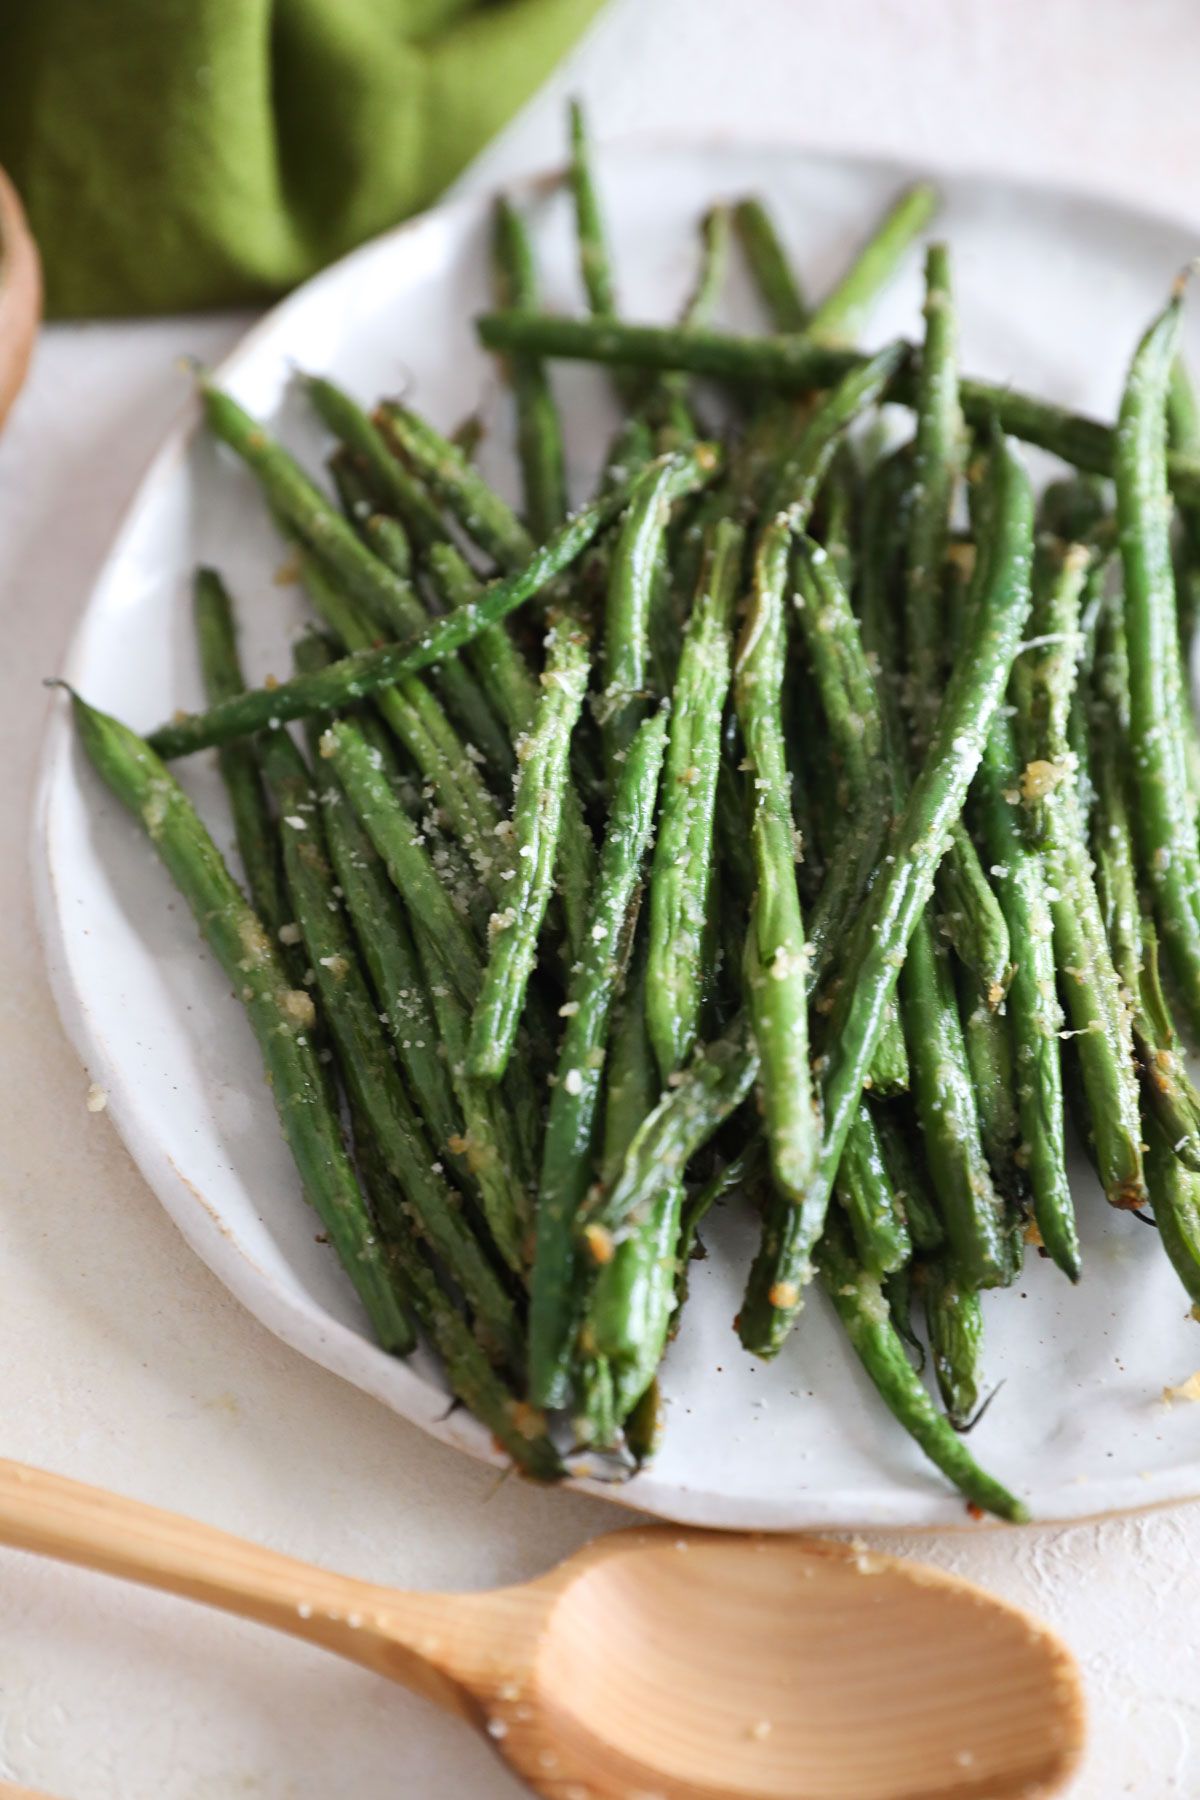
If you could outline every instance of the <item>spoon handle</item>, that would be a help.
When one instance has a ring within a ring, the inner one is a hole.
[[[456,1685],[428,1663],[417,1646],[423,1634],[434,1639],[460,1597],[401,1593],[326,1571],[180,1516],[44,1471],[0,1458],[0,1543],[130,1580],[252,1620],[319,1645],[385,1675],[456,1711],[464,1710]]]

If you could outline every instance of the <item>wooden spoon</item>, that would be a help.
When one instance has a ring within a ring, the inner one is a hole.
[[[38,255],[14,187],[0,169],[0,419],[2,423],[24,379],[36,335],[41,309],[41,279]]]
[[[820,1540],[654,1528],[624,1530],[597,1540],[530,1584],[482,1594],[408,1593],[329,1573],[171,1514],[31,1468],[0,1460],[0,1542],[139,1581],[258,1621],[322,1646],[424,1695],[472,1723],[535,1791],[554,1800],[1029,1800],[1058,1791],[1077,1763],[1084,1718],[1078,1673],[1065,1646],[1026,1615],[957,1579],[915,1564]]]

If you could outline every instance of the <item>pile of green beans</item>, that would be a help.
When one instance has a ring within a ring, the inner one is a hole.
[[[207,426],[245,464],[292,549],[318,619],[286,678],[246,687],[232,601],[215,570],[196,573],[195,619],[206,710],[176,716],[146,739],[72,696],[85,751],[152,840],[246,1009],[302,1183],[385,1351],[401,1356],[424,1338],[453,1390],[529,1477],[557,1479],[585,1452],[632,1472],[655,1442],[659,1379],[711,1207],[752,1206],[762,1222],[736,1331],[755,1357],[783,1351],[814,1278],[889,1411],[973,1507],[1021,1520],[1023,1503],[977,1464],[963,1437],[987,1402],[983,1293],[1012,1284],[1031,1244],[1072,1284],[1085,1278],[1075,1200],[1153,1215],[1164,1252],[1200,1309],[1200,1097],[1186,1072],[1186,1042],[1200,1034],[1200,754],[1183,673],[1200,577],[1200,436],[1179,356],[1180,290],[1138,344],[1115,428],[960,372],[950,250],[928,246],[921,343],[856,348],[870,305],[925,231],[938,200],[926,184],[901,194],[827,298],[813,305],[761,200],[714,207],[699,223],[696,282],[675,325],[623,323],[587,126],[573,108],[569,180],[586,319],[542,314],[534,241],[516,205],[498,205],[491,248],[497,310],[478,321],[510,387],[523,500],[514,510],[472,461],[473,434],[450,434],[394,399],[368,408],[321,375],[300,382],[331,443],[331,494],[228,394],[201,383]],[[574,512],[551,364],[563,356],[605,364],[626,421]],[[216,746],[242,875],[239,886],[167,763]],[[740,248],[772,335],[736,336],[711,325],[732,248]],[[1048,448],[1072,467],[1038,502],[1013,440]],[[1070,1123],[1095,1162],[1097,1199],[1072,1194],[1065,1161]]]

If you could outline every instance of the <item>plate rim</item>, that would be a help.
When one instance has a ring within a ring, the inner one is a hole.
[[[119,1058],[107,1048],[102,1027],[73,981],[57,888],[51,816],[63,782],[71,784],[73,735],[66,709],[52,696],[39,748],[28,844],[36,925],[55,1008],[84,1070],[106,1090],[113,1125],[139,1172],[191,1249],[251,1316],[288,1347],[358,1388],[444,1444],[497,1468],[510,1466],[485,1429],[461,1409],[446,1415],[444,1392],[310,1299],[301,1304],[282,1292],[222,1223],[218,1211],[172,1162],[131,1103],[121,1104],[126,1084]],[[560,1485],[621,1507],[689,1525],[732,1530],[884,1529],[908,1533],[1005,1529],[1000,1520],[968,1518],[965,1500],[953,1491],[891,1483],[826,1493],[799,1488],[782,1497],[742,1497],[659,1477],[651,1467],[622,1484],[569,1474]],[[599,142],[601,160],[735,151],[873,171],[901,180],[933,176],[1085,205],[1143,224],[1197,235],[1198,226],[1178,215],[1072,184],[912,162],[900,157],[815,148],[784,136],[765,140],[716,134],[641,132]],[[561,163],[499,184],[451,194],[438,204],[368,239],[282,297],[251,324],[210,372],[216,379],[229,379],[318,287],[342,283],[355,265],[436,221],[482,215],[500,193],[537,195],[562,183]],[[95,625],[95,601],[135,532],[147,498],[202,430],[201,408],[192,393],[147,461],[95,570],[63,656],[61,682],[72,683]],[[1033,1527],[1090,1522],[1200,1499],[1199,1458],[1145,1476],[1117,1475],[1080,1485],[1094,1503],[1079,1509],[1068,1501],[1039,1508]]]

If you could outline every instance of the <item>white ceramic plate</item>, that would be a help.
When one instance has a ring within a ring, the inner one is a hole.
[[[367,1339],[356,1302],[302,1201],[248,1027],[146,841],[82,763],[63,706],[49,728],[36,825],[35,863],[42,924],[55,993],[74,1041],[140,1168],[197,1252],[270,1330],[430,1431],[481,1458],[493,1455],[485,1433],[461,1410],[450,1413],[434,1367],[388,1359]],[[816,1293],[784,1354],[771,1366],[748,1360],[731,1330],[754,1229],[731,1206],[718,1221],[665,1369],[667,1436],[654,1468],[610,1497],[679,1520],[723,1527],[962,1524],[965,1509],[884,1412]],[[1083,1163],[1075,1171],[1087,1272],[1078,1291],[1033,1255],[1017,1289],[987,1298],[989,1376],[1006,1384],[972,1441],[974,1450],[1047,1520],[1200,1495],[1200,1410],[1161,1403],[1161,1389],[1200,1367],[1200,1335],[1152,1231],[1108,1209]],[[941,228],[954,247],[966,366],[1111,416],[1132,342],[1196,244],[1176,227],[1092,202],[974,178],[947,181]],[[304,287],[253,329],[219,376],[315,468],[324,442],[289,385],[293,365],[330,373],[364,399],[407,384],[416,402],[445,428],[490,395],[489,473],[512,493],[507,404],[473,338],[470,319],[487,301],[488,205],[472,198],[439,210],[370,244]],[[287,641],[304,612],[296,593],[273,578],[283,557],[248,475],[188,422],[167,441],[144,481],[88,605],[65,671],[87,697],[144,729],[201,700],[190,622],[188,579],[197,560],[217,562],[241,602],[247,667],[256,678],[288,668]],[[670,318],[693,277],[696,219],[714,196],[759,192],[771,202],[812,291],[820,293],[906,175],[896,168],[735,146],[639,147],[603,159],[624,304],[633,317]],[[559,371],[577,491],[587,490],[611,421],[603,380],[592,371]],[[531,192],[549,305],[578,307],[566,202],[546,183]],[[872,340],[916,326],[920,278],[917,259],[877,311]],[[222,842],[229,836],[210,755],[179,770]],[[734,322],[756,317],[743,277],[734,274],[725,315]]]

